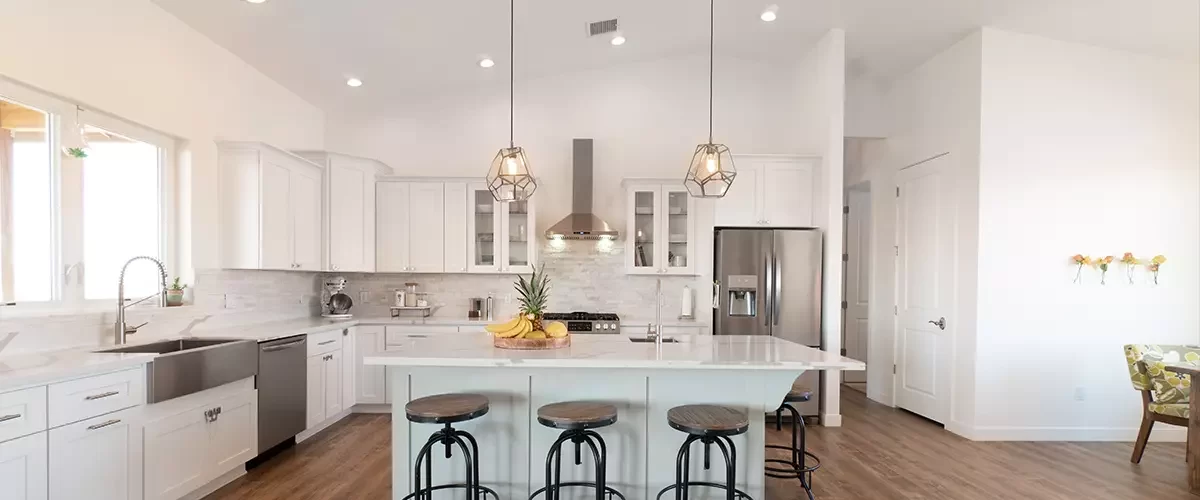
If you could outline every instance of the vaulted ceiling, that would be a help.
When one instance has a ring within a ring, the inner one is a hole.
[[[307,100],[327,109],[410,99],[413,95],[458,86],[504,83],[508,66],[508,2],[495,0],[269,0],[259,5],[240,0],[154,0],[157,4]],[[716,47],[719,54],[786,64],[801,56],[828,28],[846,29],[849,76],[885,81],[903,73],[981,25],[1175,58],[1200,60],[1200,1],[1186,0],[716,0]],[[516,0],[516,69],[520,78],[599,68],[618,68],[624,63],[699,52],[707,50],[708,2],[693,0]],[[619,48],[609,44],[609,37],[587,37],[586,23],[616,17],[628,42]],[[758,17],[771,4],[778,5],[778,19],[770,24]],[[476,64],[484,55],[497,61],[495,67],[485,70]],[[366,85],[351,89],[344,84],[348,77],[362,78]]]

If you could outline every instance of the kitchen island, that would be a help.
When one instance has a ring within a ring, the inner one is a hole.
[[[668,426],[665,413],[672,407],[685,404],[708,403],[733,406],[752,415],[749,432],[735,437],[739,486],[756,499],[764,499],[765,414],[775,411],[799,374],[809,370],[864,370],[864,363],[768,336],[678,336],[679,343],[640,343],[618,335],[575,335],[569,348],[543,351],[498,350],[487,335],[453,336],[410,336],[387,352],[364,358],[364,364],[387,366],[393,416],[393,498],[399,499],[411,492],[412,468],[417,452],[439,425],[409,423],[405,417],[405,404],[412,399],[443,393],[477,392],[490,398],[490,412],[482,417],[456,425],[479,439],[481,483],[496,490],[502,499],[523,499],[544,484],[544,458],[559,432],[536,423],[536,411],[543,404],[576,400],[604,401],[618,406],[618,423],[598,430],[608,445],[608,484],[624,493],[629,500],[653,498],[661,488],[673,482],[676,454],[686,435]],[[459,458],[447,461],[439,452],[434,461],[434,484],[463,481],[463,465]],[[585,453],[581,467],[564,460],[563,480],[591,480],[591,457]],[[693,460],[693,479],[722,481],[724,469],[718,462],[704,472],[700,460]],[[696,489],[691,498],[723,498],[717,490]],[[588,498],[587,491],[578,488],[562,490],[565,498]],[[437,498],[453,498],[449,492],[441,492]]]

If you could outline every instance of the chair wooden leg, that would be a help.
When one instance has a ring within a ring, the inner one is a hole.
[[[1131,458],[1131,462],[1136,464],[1140,462],[1150,435],[1154,422],[1154,421],[1144,415],[1136,441],[1134,445],[1133,453]]]

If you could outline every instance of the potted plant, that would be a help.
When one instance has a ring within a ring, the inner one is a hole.
[[[180,306],[183,304],[184,296],[184,291],[188,285],[182,284],[180,277],[176,277],[168,289],[166,298],[168,306]]]

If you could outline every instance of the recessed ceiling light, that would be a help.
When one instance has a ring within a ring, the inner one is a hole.
[[[351,78],[347,79],[346,84],[351,87],[359,87],[363,85],[363,83],[360,79],[351,77],[353,78]]]
[[[617,46],[623,45],[626,41],[626,38],[623,36],[618,34],[613,37],[610,42],[612,45]]]
[[[487,58],[483,58],[478,63],[481,68],[492,68],[495,64],[494,60]]]
[[[253,4],[260,4],[265,3],[266,0],[244,0],[247,2]]]
[[[764,10],[760,16],[760,20],[767,22],[772,22],[777,19],[778,5],[770,5]]]

